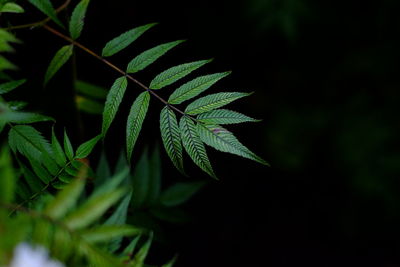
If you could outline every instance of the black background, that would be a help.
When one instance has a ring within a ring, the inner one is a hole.
[[[196,74],[233,70],[233,74],[210,90],[254,91],[254,95],[229,106],[250,116],[263,119],[261,123],[230,126],[242,142],[273,165],[268,168],[249,161],[209,149],[209,155],[221,181],[210,181],[207,187],[185,206],[193,218],[189,225],[165,226],[170,236],[170,244],[156,246],[151,255],[153,262],[159,264],[177,252],[181,255],[176,266],[330,266],[400,266],[398,251],[400,212],[399,174],[400,170],[399,135],[399,37],[400,32],[399,1],[238,0],[190,1],[93,1],[86,16],[86,25],[80,42],[98,52],[108,40],[133,27],[152,22],[161,23],[128,48],[109,60],[123,69],[128,61],[143,50],[164,42],[180,39],[189,40],[164,57],[156,64],[136,77],[146,83],[156,74],[170,66],[199,59],[216,58]],[[73,107],[64,106],[72,97],[71,92],[62,88],[70,88],[68,70],[64,70],[41,93],[29,92],[24,97],[35,100],[33,106],[55,116],[60,125],[65,125],[74,132],[73,141],[89,137],[99,132],[101,121],[99,117],[83,115],[84,132],[78,134]],[[21,74],[40,85],[48,62],[64,41],[41,28],[16,32],[25,43],[18,47],[19,56],[13,60],[21,67]],[[108,88],[119,75],[97,60],[82,52],[77,51],[78,77]],[[144,146],[160,142],[158,130],[158,113],[162,105],[152,98],[151,109],[134,155],[138,157]],[[125,115],[121,115],[121,121],[115,122],[106,140],[107,151],[114,160],[123,144]],[[186,180],[175,171],[163,152],[163,172],[166,182]],[[125,114],[139,89],[132,85],[125,101],[121,114]],[[186,165],[192,179],[210,179],[198,171],[186,157]],[[174,87],[168,87],[159,94],[167,98]],[[37,11],[26,22],[42,18]]]

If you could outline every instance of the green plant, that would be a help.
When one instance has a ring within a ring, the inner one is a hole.
[[[6,237],[1,240],[0,264],[6,264],[10,259],[12,250],[19,242],[27,240],[49,248],[52,256],[72,266],[86,265],[99,266],[143,266],[152,238],[151,226],[134,216],[127,220],[130,208],[156,220],[176,221],[177,206],[183,203],[203,186],[205,182],[192,182],[178,183],[162,191],[160,157],[157,149],[148,157],[146,151],[136,163],[134,170],[130,170],[132,154],[150,105],[150,98],[155,98],[164,104],[160,114],[160,131],[164,149],[175,167],[184,175],[183,154],[184,149],[194,163],[212,177],[216,177],[206,152],[205,144],[223,152],[232,153],[268,165],[265,161],[249,150],[229,131],[220,125],[258,121],[238,112],[220,108],[234,101],[250,95],[250,93],[232,92],[223,92],[206,95],[195,100],[182,109],[177,106],[197,97],[231,72],[223,72],[200,76],[185,83],[174,90],[166,101],[157,91],[182,79],[213,60],[200,60],[174,66],[155,76],[148,86],[134,78],[132,74],[142,71],[184,40],[179,40],[158,45],[141,53],[129,62],[125,71],[105,59],[126,48],[147,31],[157,24],[153,23],[134,28],[114,38],[105,45],[100,56],[77,41],[83,29],[86,12],[90,1],[82,0],[74,7],[67,28],[57,14],[71,4],[69,0],[55,10],[50,0],[29,0],[30,4],[26,8],[36,7],[48,17],[42,21],[0,29],[0,52],[13,52],[11,43],[20,41],[12,34],[13,30],[36,27],[40,27],[68,42],[56,52],[47,69],[43,83],[46,87],[66,62],[73,58],[76,49],[80,49],[96,58],[120,74],[108,91],[102,88],[80,80],[74,80],[77,109],[93,114],[102,114],[102,132],[75,148],[66,129],[61,140],[56,134],[58,126],[53,118],[25,110],[27,103],[7,100],[8,98],[0,96],[0,130],[8,129],[8,144],[3,144],[0,161],[2,171],[1,188],[1,219],[0,230]],[[112,175],[104,153],[95,172],[88,158],[99,141],[107,142],[106,135],[116,116],[128,86],[129,81],[143,90],[132,103],[126,124],[126,143],[125,150]],[[29,85],[29,81],[12,79],[6,72],[17,68],[7,58],[0,57],[1,78],[6,81],[0,84],[0,94],[10,94]],[[23,13],[25,7],[7,0],[0,0],[0,12]],[[149,236],[136,253],[132,255],[141,234]],[[47,138],[49,130],[47,126],[33,127],[34,123],[52,122],[51,138]],[[48,25],[50,19],[62,29],[68,29],[68,35]],[[172,266],[176,258],[163,266]],[[126,238],[131,235],[138,236],[130,241]],[[84,186],[87,179],[90,186]],[[10,235],[14,230],[18,234]]]

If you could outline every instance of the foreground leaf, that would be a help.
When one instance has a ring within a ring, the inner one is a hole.
[[[68,185],[61,191],[56,195],[55,199],[50,202],[44,210],[44,214],[45,214],[53,219],[59,219],[63,217],[70,209],[74,208],[80,196],[84,189],[85,184],[85,180],[84,180],[86,169],[82,169],[80,174],[73,182]]]
[[[149,106],[150,96],[149,92],[145,91],[138,96],[132,105],[128,118],[127,123],[126,134],[127,156],[128,162],[130,162],[131,157],[133,150],[135,144],[139,135],[144,120]]]
[[[68,46],[64,46],[59,50],[57,51],[48,68],[45,75],[45,79],[44,84],[47,84],[48,82],[54,75],[68,60],[72,55],[73,53],[73,45],[66,45]]]
[[[217,179],[216,175],[215,175],[207,155],[205,147],[197,133],[195,124],[189,117],[183,116],[180,121],[180,128],[183,145],[186,151],[196,165],[198,165],[201,169],[207,173],[212,177]]]
[[[202,141],[208,145],[220,151],[225,152],[231,153],[239,156],[253,160],[260,163],[264,165],[269,165],[267,162],[252,152],[246,147],[239,142],[238,140],[232,133],[218,125],[204,125],[200,123],[197,126],[198,133]]]
[[[125,76],[117,79],[116,79],[109,92],[107,96],[103,113],[102,132],[103,137],[104,137],[109,127],[114,119],[126,90],[128,82],[127,83],[127,78]]]
[[[185,113],[192,115],[195,115],[213,110],[226,105],[234,101],[243,97],[251,95],[251,93],[229,92],[223,92],[219,93],[213,94],[200,98],[189,104],[185,110]]]
[[[98,197],[91,198],[83,204],[76,210],[69,214],[67,218],[64,221],[65,225],[71,229],[81,229],[92,224],[98,219],[114,204],[126,193],[126,190],[121,189],[106,193],[96,196]]]
[[[127,225],[101,225],[93,228],[82,231],[80,234],[87,242],[92,243],[101,243],[111,241],[116,238],[127,236],[138,235],[142,233],[142,230],[133,226]]]
[[[20,79],[22,80],[17,80],[4,83],[0,84],[0,94],[4,94],[9,92],[17,88],[26,82],[26,79]]]
[[[134,257],[131,264],[132,267],[143,267],[144,265],[145,258],[146,258],[152,242],[153,237],[153,233],[151,233],[149,238],[146,242],[139,250]]]
[[[180,40],[172,42],[171,42],[159,45],[155,47],[145,51],[129,62],[126,73],[134,73],[144,69],[166,53],[173,48],[184,41],[185,40]]]
[[[124,33],[113,39],[106,44],[102,51],[102,56],[106,57],[111,56],[122,50],[128,46],[138,38],[145,32],[149,29],[156,25],[156,23],[151,23],[153,24],[149,24],[138,27]]]
[[[169,157],[174,165],[180,172],[184,174],[183,164],[182,147],[180,131],[175,113],[167,106],[162,109],[160,116],[160,128],[162,140],[166,151]]]
[[[202,76],[188,82],[183,85],[175,90],[171,95],[168,100],[169,103],[174,104],[179,104],[185,101],[195,97],[203,92],[209,88],[214,84],[231,73],[232,72],[222,72],[224,73],[219,73]]]
[[[81,0],[77,5],[74,10],[71,16],[71,19],[69,25],[69,29],[71,36],[72,39],[77,39],[80,35],[82,31],[84,24],[84,20],[86,13],[87,8],[90,1],[91,0]]]
[[[12,203],[14,198],[16,183],[17,180],[13,165],[12,163],[11,154],[8,146],[2,145],[0,153],[0,171],[1,175],[0,184],[0,203]]]
[[[159,74],[152,80],[150,85],[149,88],[152,89],[160,89],[175,82],[180,79],[186,76],[195,70],[212,61],[213,60],[201,60],[199,61],[198,61],[187,63],[172,67],[166,70]]]

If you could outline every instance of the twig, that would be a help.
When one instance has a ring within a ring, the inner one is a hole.
[[[113,69],[126,77],[147,91],[158,99],[164,104],[168,106],[173,109],[179,113],[183,115],[187,115],[187,114],[169,103],[164,99],[152,90],[139,81],[134,78],[130,75],[121,69],[91,50],[74,40],[47,25],[44,25],[43,28],[60,37],[67,41],[91,55],[104,63]]]
[[[33,28],[44,25],[49,21],[52,19],[48,17],[46,19],[39,21],[21,25],[11,26],[7,28],[4,29],[6,30],[14,30],[28,28]],[[66,0],[61,6],[56,9],[56,13],[58,13],[67,8],[71,1],[72,0]]]

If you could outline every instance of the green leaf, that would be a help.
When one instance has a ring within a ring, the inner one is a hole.
[[[71,19],[69,25],[69,31],[72,39],[74,40],[78,38],[81,34],[84,24],[84,20],[86,13],[87,8],[89,4],[90,0],[81,0],[77,5],[73,11],[71,17]]]
[[[126,178],[129,173],[129,168],[125,167],[123,170],[115,174],[111,177],[107,177],[108,179],[103,184],[96,188],[90,197],[91,198],[97,197],[98,196],[112,191],[118,188],[123,182]]]
[[[97,142],[103,137],[100,135],[95,136],[95,137],[80,145],[77,149],[75,158],[84,158],[88,156],[90,154]]]
[[[20,79],[22,80],[17,80],[4,83],[0,84],[0,94],[4,94],[9,92],[15,89],[20,86],[26,82],[26,79]]]
[[[8,2],[1,8],[0,13],[4,12],[13,13],[23,13],[24,11],[24,9],[19,5],[15,3],[9,2]]]
[[[114,119],[127,87],[128,81],[127,83],[127,78],[124,76],[117,79],[116,79],[109,92],[107,96],[103,113],[102,134],[104,137],[109,127]]]
[[[17,111],[22,109],[26,107],[28,104],[27,102],[21,101],[10,101],[8,102],[8,106],[9,106],[11,110]]]
[[[238,140],[232,133],[218,125],[204,125],[200,123],[197,126],[198,133],[202,141],[208,145],[220,151],[230,153],[250,159],[260,163],[264,165],[269,165],[266,161],[259,157],[248,149],[248,148],[241,144]]]
[[[130,193],[126,195],[118,206],[113,213],[104,223],[104,225],[121,225],[126,223],[129,205],[130,205],[132,195],[132,191],[130,191]],[[113,240],[112,239],[109,245],[109,251],[113,252],[119,249],[121,244],[122,240],[121,238],[117,238]]]
[[[105,153],[104,150],[103,150],[101,154],[100,159],[97,165],[96,172],[96,177],[94,182],[95,184],[95,188],[96,188],[105,183],[105,181],[107,181],[111,175],[110,167]]]
[[[75,83],[75,87],[76,91],[89,97],[99,99],[101,100],[106,99],[108,92],[105,88],[98,86],[92,84],[81,80],[77,80]]]
[[[183,145],[186,151],[196,165],[197,165],[204,171],[212,177],[216,179],[217,178],[213,170],[207,155],[205,147],[197,133],[195,124],[189,117],[183,116],[180,121],[180,128]]]
[[[127,261],[128,260],[132,257],[130,256],[133,255],[133,251],[134,251],[138,242],[140,238],[140,234],[139,236],[135,237],[124,250],[121,254],[121,257],[122,259]]]
[[[180,172],[184,174],[183,164],[182,147],[181,140],[180,131],[175,113],[167,106],[162,109],[160,116],[160,128],[162,140],[166,151],[169,157],[174,165]]]
[[[31,191],[35,193],[41,191],[44,185],[38,177],[34,174],[31,171],[26,165],[19,161],[18,160],[19,165],[21,168],[22,174]]]
[[[136,142],[138,137],[149,106],[150,96],[149,92],[145,91],[140,94],[136,99],[132,105],[128,118],[127,123],[126,134],[127,156],[128,162],[130,162],[134,146]]]
[[[105,46],[102,51],[102,56],[105,57],[111,56],[127,47],[128,46],[138,38],[145,32],[149,29],[156,25],[156,23],[151,23],[153,24],[142,25],[144,26],[137,27],[122,34],[108,42]]]
[[[174,104],[179,104],[185,101],[195,97],[203,92],[209,88],[214,84],[231,73],[232,72],[224,72],[222,73],[218,73],[202,76],[188,82],[181,86],[172,93],[168,100],[169,103]]]
[[[35,113],[27,112],[11,111],[3,113],[1,118],[0,120],[3,120],[11,123],[24,124],[28,124],[37,122],[54,121],[56,121],[54,119],[48,116],[43,115]]]
[[[77,96],[75,102],[76,100],[77,108],[81,111],[90,114],[100,115],[103,113],[104,105],[104,104],[81,96]]]
[[[196,100],[187,106],[184,112],[190,115],[195,115],[213,110],[226,105],[234,101],[243,97],[251,95],[251,93],[229,92],[221,92],[223,93],[218,93],[205,96]]]
[[[74,208],[80,196],[84,189],[85,185],[85,180],[81,177],[77,177],[74,181],[66,186],[63,190],[58,193],[54,199],[48,204],[44,210],[44,214],[48,216],[53,219],[59,219],[63,217],[68,211]],[[82,170],[82,172],[86,172],[88,170]]]
[[[91,198],[83,204],[76,210],[69,214],[65,220],[64,219],[64,224],[71,229],[81,229],[86,227],[92,224],[104,214],[109,208],[111,206],[117,202],[122,196],[126,194],[126,190],[122,189],[118,189],[111,192],[107,192],[103,194],[98,195],[97,197]]]
[[[170,261],[160,267],[173,267],[177,259],[177,256],[174,256]]]
[[[17,70],[18,68],[13,64],[2,56],[0,54],[0,72],[4,71],[5,70]]]
[[[148,157],[147,149],[145,149],[138,161],[137,161],[133,172],[132,179],[133,196],[132,203],[133,208],[140,208],[145,206],[149,190],[150,164]]]
[[[238,112],[233,111],[225,109],[217,109],[209,112],[203,113],[197,116],[197,120],[206,124],[234,124],[248,122],[258,122],[261,120],[254,119]]]
[[[205,185],[206,184],[202,181],[203,182],[183,182],[177,183],[166,189],[162,194],[160,198],[160,203],[165,206],[170,207],[179,205],[187,201]]]
[[[155,204],[158,201],[161,189],[161,161],[159,147],[160,146],[156,145],[150,157],[149,162],[151,167],[149,170],[149,187],[147,197],[147,202],[151,205]]]
[[[66,45],[61,48],[61,49],[57,51],[55,55],[51,61],[45,75],[44,85],[45,83],[45,86],[48,82],[54,75],[68,60],[72,55],[73,53],[73,45]]]
[[[149,88],[152,89],[160,89],[177,81],[182,78],[186,76],[195,70],[212,61],[212,59],[208,60],[203,60],[187,63],[172,67],[166,70],[159,74],[152,80],[150,85]]]
[[[144,267],[144,262],[146,258],[152,242],[153,237],[153,233],[151,233],[149,238],[146,242],[139,250],[135,255],[132,261],[131,266],[134,267]]]
[[[50,0],[28,0],[28,1],[45,14],[49,17],[60,26],[63,28],[64,28],[63,24],[61,22],[57,17],[57,15],[55,9],[54,9]]]
[[[159,58],[165,54],[170,50],[181,43],[185,41],[183,40],[177,40],[179,41],[175,41],[159,45],[143,52],[130,61],[127,68],[126,72],[129,73],[134,73],[144,69],[145,68],[154,62]]]
[[[72,145],[65,129],[64,130],[64,147],[65,153],[68,159],[71,160],[74,158],[74,151]]]
[[[34,172],[42,181],[43,183],[47,184],[51,182],[53,178],[53,176],[38,162],[34,160],[30,160],[31,165]]]
[[[101,225],[93,228],[82,231],[80,234],[87,242],[92,243],[102,243],[106,242],[111,241],[116,238],[127,236],[138,235],[142,233],[142,230],[133,226],[127,225]]]
[[[1,175],[0,182],[0,203],[11,203],[13,202],[16,184],[16,176],[12,162],[9,147],[4,145],[2,145],[0,153],[0,171]]]
[[[51,154],[51,156],[46,152],[45,151],[42,155],[42,161],[43,165],[49,172],[52,176],[56,176],[59,172],[60,171],[60,167],[58,166],[56,162],[53,158]]]
[[[40,132],[39,132],[34,128],[30,126],[24,125],[16,125],[11,128],[9,132],[9,145],[11,149],[15,152],[17,151],[29,159],[37,161],[42,161],[42,153],[46,152],[51,154],[51,148],[47,140],[43,138]]]

